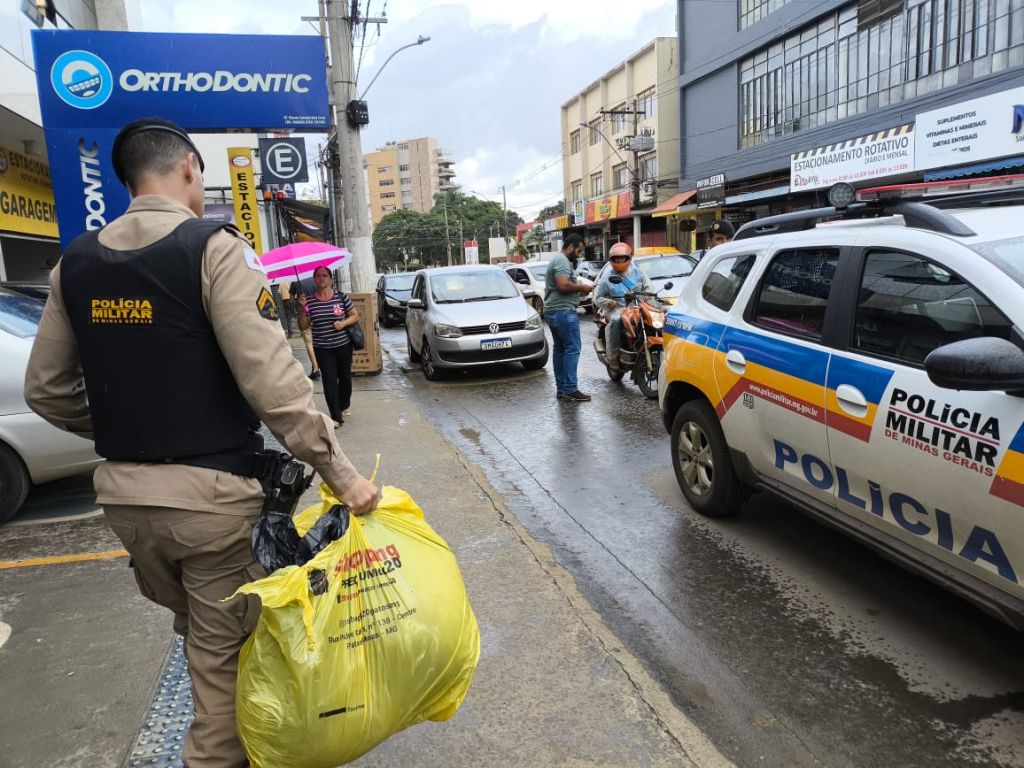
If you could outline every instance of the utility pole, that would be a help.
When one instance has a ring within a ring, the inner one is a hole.
[[[361,23],[387,23],[385,18],[363,19],[358,16],[358,2],[351,3],[352,15],[348,15],[349,9],[342,0],[321,0],[327,24],[331,63],[331,91],[333,96],[335,121],[335,140],[337,148],[337,163],[336,176],[340,176],[344,219],[336,218],[336,231],[342,229],[346,245],[352,254],[350,275],[353,292],[366,293],[371,290],[371,277],[375,270],[363,168],[360,129],[348,115],[348,105],[356,99],[355,66],[352,41],[353,27]],[[339,225],[344,221],[343,229]]]
[[[503,200],[502,208],[503,212],[503,216],[501,224],[501,234],[505,244],[506,252],[508,248],[507,219],[507,207],[506,188],[503,184],[501,188]]]
[[[444,210],[445,232],[446,241],[447,261],[448,266],[453,266],[452,257],[452,251],[449,232],[449,222],[448,215],[447,196],[444,197]]]

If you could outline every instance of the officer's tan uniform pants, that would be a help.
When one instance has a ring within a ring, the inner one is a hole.
[[[259,599],[243,596],[222,604],[242,584],[265,576],[263,569],[253,561],[250,550],[251,529],[256,517],[152,507],[109,505],[105,507],[106,518],[131,555],[140,592],[149,599],[174,611],[174,630],[184,636],[196,715],[184,742],[183,761],[188,768],[236,768],[249,765],[238,740],[235,721],[235,692],[239,649],[259,618]]]

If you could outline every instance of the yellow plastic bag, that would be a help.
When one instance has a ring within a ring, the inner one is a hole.
[[[238,732],[252,765],[261,768],[331,768],[359,757],[398,731],[425,720],[445,721],[455,713],[467,693],[480,653],[479,632],[455,558],[445,541],[426,523],[422,512],[406,492],[386,486],[378,509],[368,516],[351,516],[348,532],[303,566],[290,566],[240,588],[239,593],[257,594],[263,602],[258,626],[241,650],[236,701]],[[294,519],[301,536],[325,510],[340,502],[321,485],[322,505],[313,505]]]

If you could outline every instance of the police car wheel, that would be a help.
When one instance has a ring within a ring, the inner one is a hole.
[[[734,514],[746,500],[746,490],[736,477],[725,438],[715,412],[705,400],[692,400],[682,406],[674,418],[671,435],[672,459],[677,481],[689,504],[700,514],[711,517],[722,517]]]
[[[6,522],[19,510],[28,493],[31,483],[27,470],[18,455],[6,445],[0,444],[0,523]]]
[[[407,353],[410,363],[416,363],[420,361],[420,356],[414,349],[412,345],[411,340],[407,331]]]

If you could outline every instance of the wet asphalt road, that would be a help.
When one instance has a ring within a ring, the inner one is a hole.
[[[669,691],[677,704],[740,766],[1024,766],[1024,637],[928,582],[911,575],[769,496],[754,495],[739,517],[725,521],[704,520],[687,506],[671,471],[669,444],[655,401],[646,400],[633,383],[610,383],[592,351],[593,324],[581,317],[584,340],[579,387],[595,397],[591,404],[556,402],[552,369],[527,373],[518,364],[480,370],[431,384],[407,359],[404,328],[383,331],[386,380],[412,388],[421,406],[470,461],[480,466],[514,512],[536,538],[546,543],[619,638]]]

